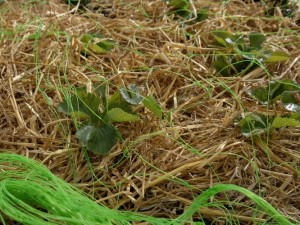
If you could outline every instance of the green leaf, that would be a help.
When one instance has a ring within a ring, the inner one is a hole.
[[[103,49],[107,52],[111,50],[115,47],[115,42],[112,40],[106,39],[108,40],[104,40],[96,43],[96,45]]]
[[[249,34],[250,47],[254,48],[258,50],[260,50],[262,48],[262,44],[266,41],[266,37],[262,34],[257,32],[253,32]]]
[[[87,44],[88,43],[92,41],[93,37],[91,34],[84,34],[83,36],[82,34],[80,41]]]
[[[249,118],[253,121],[257,122],[257,127],[266,128],[268,125],[270,121],[269,119],[271,118],[267,116],[266,115],[253,113],[249,115]]]
[[[68,114],[74,113],[78,113],[78,115],[83,114],[87,117],[91,118],[92,121],[98,121],[99,119],[99,112],[98,110],[100,102],[101,101],[99,97],[91,93],[87,93],[84,89],[79,88],[71,97],[70,99],[64,99],[64,101],[60,103],[58,107],[58,111],[61,112]]]
[[[247,73],[247,72],[252,70],[258,66],[250,60],[246,59],[239,59],[238,57],[234,57],[232,61],[232,66],[236,69],[232,71],[234,75],[239,75]]]
[[[236,61],[241,61],[247,59],[246,61],[248,62],[247,64],[252,61],[258,58],[257,55],[258,52],[254,50],[250,51],[246,51],[242,50],[239,49],[237,45],[236,47],[232,48],[234,49],[234,53],[236,54],[235,58],[239,59],[239,60]],[[245,59],[240,59],[242,57],[239,56],[241,56]]]
[[[269,82],[267,87],[266,88],[262,87],[255,88],[250,91],[250,95],[256,99],[260,101],[265,104],[271,101],[273,101],[277,99],[281,96],[283,92],[287,91],[291,91],[300,90],[300,86],[290,80],[285,80],[281,81],[271,81]]]
[[[130,104],[126,101],[124,99],[121,95],[119,90],[115,92],[112,97],[108,100],[107,111],[114,108],[120,108],[126,112],[129,113],[133,114],[132,105]]]
[[[217,31],[213,31],[213,33],[212,33],[216,41],[223,46],[226,47],[228,46],[228,40],[231,40],[233,43],[233,34],[230,32],[222,30],[215,30]]]
[[[198,22],[205,21],[203,20],[207,19],[209,14],[208,15],[208,10],[206,9],[201,9],[197,11],[197,17],[195,21]]]
[[[300,91],[284,91],[282,95],[281,100],[285,108],[290,111],[300,113]]]
[[[121,87],[120,89],[120,93],[123,99],[130,104],[134,105],[138,105],[143,99],[144,98],[140,95],[138,86],[134,84],[130,84],[127,90],[125,87]]]
[[[300,121],[292,118],[284,117],[275,117],[274,122],[273,120],[272,127],[274,128],[291,127],[293,127],[300,126]]]
[[[188,7],[189,3],[187,0],[171,0],[169,4],[171,6],[175,9],[184,9]]]
[[[264,104],[266,104],[274,100],[277,96],[281,95],[283,91],[282,89],[282,85],[280,82],[276,81],[273,81],[269,82],[267,87],[266,88],[262,87],[255,88],[250,91],[250,95]]]
[[[251,90],[250,90],[249,94],[256,99],[264,104],[267,104],[268,103],[270,99],[269,98],[269,94],[267,89],[263,87],[257,87],[259,88],[255,88]]]
[[[281,80],[283,81],[279,81],[281,82],[283,91],[298,91],[300,90],[300,86],[293,81],[291,80]]]
[[[93,93],[98,96],[101,100],[103,105],[106,106],[107,104],[107,100],[108,92],[107,94],[108,84],[105,82],[98,82],[93,85]]]
[[[218,55],[217,57],[216,55],[214,62],[213,61],[213,66],[216,70],[218,74],[219,72],[221,75],[226,77],[233,76],[233,74],[231,66],[229,62],[228,63],[224,55]]]
[[[274,51],[276,52],[271,52],[264,61],[264,62],[268,63],[272,63],[285,61],[288,60],[289,56],[289,55],[284,52],[280,51]]]
[[[185,18],[187,18],[191,13],[189,10],[184,8],[185,9],[177,9],[174,11],[173,12],[175,13],[179,16]]]
[[[299,120],[300,122],[300,114],[298,113],[293,112],[289,114],[289,118],[296,119],[294,120]]]
[[[147,96],[146,96],[143,101],[144,106],[150,110],[152,112],[161,120],[162,118],[162,110],[160,106],[151,95]]]
[[[87,49],[92,51],[93,52],[97,54],[105,54],[109,51],[107,50],[106,49],[101,47],[97,44],[91,44],[91,43],[87,45]]]
[[[114,128],[108,125],[103,125],[99,127],[91,124],[85,126],[78,130],[76,134],[80,141],[83,145],[85,148],[86,146],[89,151],[95,152],[94,153],[103,155],[110,151],[117,141],[117,136],[116,132]]]
[[[243,35],[239,34],[234,34],[230,32],[222,30],[216,30],[212,32],[212,33],[217,43],[224,47],[229,47],[235,44],[244,44]]]
[[[91,51],[97,54],[104,54],[108,52],[114,48],[115,44],[113,40],[107,39],[103,39],[102,35],[100,34],[91,34],[87,33],[87,34],[82,35],[80,41],[84,43],[83,46],[83,53],[87,53],[90,51]]]
[[[132,114],[128,113],[123,110],[119,108],[113,108],[108,111],[106,115],[108,117],[109,121],[116,122],[121,122],[138,121],[140,119],[138,115],[134,114]]]
[[[270,100],[274,100],[275,99],[282,94],[285,89],[285,87],[282,82],[276,81],[270,81],[268,84],[267,90],[268,90],[270,98]]]
[[[242,128],[242,132],[243,136],[248,137],[250,137],[254,135],[259,135],[266,132],[269,128],[272,118],[262,114],[257,114],[253,113],[248,115],[242,120],[241,120],[239,124]]]
[[[271,98],[275,100],[280,96],[281,96],[284,91],[291,91],[300,90],[300,86],[299,86],[291,80],[281,80],[283,81],[277,80],[279,81],[273,81],[269,82],[269,89]]]

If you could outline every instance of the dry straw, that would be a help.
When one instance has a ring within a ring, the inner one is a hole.
[[[300,134],[297,128],[285,128],[275,132],[268,138],[267,147],[258,140],[249,140],[242,137],[239,129],[233,125],[234,118],[247,112],[265,110],[246,95],[246,91],[253,86],[264,85],[268,79],[290,79],[300,84],[299,29],[296,19],[282,17],[277,9],[273,18],[263,16],[266,5],[249,0],[215,1],[190,1],[194,9],[208,7],[209,19],[199,23],[184,23],[168,13],[168,4],[164,1],[117,0],[105,1],[91,1],[91,5],[83,10],[69,6],[61,0],[37,1],[12,0],[0,5],[0,148],[41,162],[53,173],[65,181],[72,184],[108,208],[130,211],[163,218],[178,218],[200,193],[217,184],[232,184],[240,186],[262,197],[281,213],[293,221],[300,221],[300,182],[298,174],[300,164],[299,143]],[[166,118],[160,122],[150,113],[141,108],[142,121],[116,125],[123,138],[108,156],[103,157],[84,152],[75,135],[76,127],[80,122],[57,113],[57,105],[77,86],[86,86],[88,90],[94,82],[103,81],[109,82],[111,94],[119,85],[134,83],[140,85],[143,94],[152,94],[161,105]],[[242,77],[227,78],[216,76],[212,65],[211,31],[218,29],[247,33],[254,31],[264,33],[267,37],[267,44],[270,49],[283,51],[291,55],[288,61],[267,67],[267,73],[260,68]],[[223,224],[228,214],[233,222],[237,220],[242,224],[261,224],[269,218],[264,210],[256,210],[256,205],[243,195],[236,192],[226,194],[220,193],[210,198],[209,203],[200,208],[194,219],[205,218],[218,224]],[[80,38],[82,34],[96,32],[114,40],[118,45],[110,52],[104,55],[94,54],[86,58],[80,54]]]

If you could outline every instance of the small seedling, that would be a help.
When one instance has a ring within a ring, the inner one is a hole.
[[[190,9],[190,4],[188,0],[171,0],[169,3],[170,8],[169,11],[171,14],[175,14],[175,18],[180,19],[182,18],[183,19],[187,20],[193,18],[193,13]],[[203,21],[208,18],[208,10],[204,8],[197,10],[197,17],[191,22],[199,22]]]
[[[141,103],[157,116],[160,119],[162,119],[162,111],[159,105],[152,96],[145,96],[140,95],[138,86],[132,84],[125,88],[124,86],[119,88],[109,99],[107,93],[107,85],[102,84],[94,87],[92,93],[86,92],[85,88],[77,88],[73,95],[59,104],[58,111],[70,115],[72,115],[83,120],[79,129],[76,134],[81,143],[89,150],[97,154],[107,154],[117,142],[118,136],[116,129],[113,125],[114,122],[128,122],[137,121],[140,119],[139,115],[134,112],[134,107]]]
[[[112,40],[107,38],[103,38],[103,36],[99,34],[87,34],[89,33],[82,35],[80,40],[82,44],[82,46],[81,53],[84,55],[90,55],[90,53],[101,54],[105,54],[112,50],[115,46],[115,42]]]
[[[248,42],[243,34],[234,34],[230,32],[222,30],[217,30],[213,32],[214,42],[212,44],[220,49],[214,53],[213,65],[217,72],[219,74],[223,76],[231,76],[242,75],[254,69],[260,65],[266,63],[274,63],[284,61],[288,59],[288,55],[281,51],[273,51],[265,50],[263,46],[266,38],[263,34],[255,32],[250,33],[248,37]]]
[[[245,118],[239,120],[238,125],[242,127],[242,134],[247,137],[250,137],[254,135],[259,135],[263,133],[269,132],[274,129],[278,129],[284,127],[295,127],[300,126],[300,86],[292,81],[290,80],[286,80],[282,81],[272,81],[268,83],[267,87],[258,87],[253,89],[249,91],[249,95],[259,101],[260,103],[268,105],[268,107],[274,107],[275,102],[280,102],[287,111],[280,115],[274,116],[270,116],[262,114],[255,113],[251,113],[245,116]]]

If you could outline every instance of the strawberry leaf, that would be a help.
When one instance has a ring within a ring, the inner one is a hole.
[[[254,48],[258,50],[260,50],[262,48],[262,44],[266,41],[266,37],[263,34],[255,32],[253,32],[249,34],[250,47]]]
[[[68,114],[76,114],[80,115],[81,114],[85,116],[85,117],[89,117],[92,121],[98,121],[99,119],[99,113],[98,109],[100,102],[101,101],[99,97],[91,93],[88,93],[82,88],[78,89],[77,89],[76,93],[72,95],[70,99],[66,98],[63,102],[60,103],[58,107],[58,111],[61,112]]]
[[[117,135],[115,129],[111,126],[106,124],[99,127],[92,124],[84,126],[82,128],[77,131],[76,135],[82,144],[90,151],[94,152],[94,153],[103,155],[109,152],[116,143],[117,141]]]
[[[113,108],[108,111],[106,115],[107,116],[109,121],[116,122],[121,122],[138,121],[140,119],[138,115],[125,112],[125,111],[120,108]]]
[[[147,108],[153,113],[161,120],[162,118],[162,110],[160,106],[155,100],[152,96],[148,95],[150,96],[145,97],[143,101],[144,106]]]
[[[272,127],[275,128],[289,127],[293,127],[300,126],[300,121],[292,118],[285,117],[281,117],[277,116],[279,117],[275,117],[274,121],[272,123]]]
[[[134,105],[138,105],[143,99],[144,98],[140,95],[138,86],[134,84],[130,84],[127,90],[125,87],[121,87],[120,89],[120,93],[123,99],[130,104]]]
[[[242,128],[242,132],[243,136],[248,137],[250,137],[254,135],[259,135],[266,132],[269,128],[270,120],[271,122],[272,118],[262,114],[260,114],[252,113],[248,115],[243,119],[239,122],[239,124]]]
[[[109,100],[108,102],[107,111],[114,108],[120,108],[126,112],[129,113],[133,113],[132,106],[127,101],[126,102],[122,96],[121,97],[120,91],[116,91]]]
[[[289,56],[287,53],[280,51],[276,51],[271,53],[270,53],[264,61],[264,62],[268,63],[272,63],[285,61],[288,60]]]

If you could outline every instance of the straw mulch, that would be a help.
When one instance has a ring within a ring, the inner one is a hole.
[[[234,0],[225,5],[222,1],[191,1],[194,8],[209,7],[209,18],[203,22],[183,24],[168,13],[169,6],[164,1],[114,0],[92,0],[90,5],[82,11],[66,4],[61,0],[38,1],[10,0],[0,6],[1,15],[0,58],[0,104],[1,108],[0,151],[21,154],[40,161],[59,177],[77,186],[92,196],[100,203],[112,208],[135,211],[159,217],[176,218],[200,192],[218,183],[240,185],[261,196],[283,214],[300,221],[300,180],[296,173],[300,165],[300,131],[295,128],[286,128],[273,132],[268,143],[270,151],[268,156],[259,143],[243,137],[239,128],[233,125],[234,118],[246,111],[257,112],[265,109],[247,96],[246,91],[252,87],[266,84],[269,76],[259,69],[242,77],[224,78],[216,75],[212,65],[212,51],[209,45],[212,41],[211,31],[218,29],[248,33],[254,31],[265,33],[267,37],[267,44],[271,49],[285,51],[291,55],[288,61],[267,67],[274,79],[291,79],[300,84],[300,59],[299,24],[296,18],[284,18],[277,9],[273,18],[264,18],[264,5],[250,1]],[[88,153],[88,158],[82,149],[75,135],[76,130],[70,118],[56,112],[57,106],[63,99],[60,87],[89,85],[103,77],[109,80],[112,91],[122,84],[134,83],[139,85],[143,94],[152,94],[160,104],[165,113],[165,119],[160,121],[148,111],[141,108],[141,122],[116,124],[118,130],[125,140],[120,141],[109,154],[103,157]],[[230,211],[230,202],[235,201],[234,209],[231,213],[233,218],[238,218],[242,224],[264,221],[266,215],[260,211],[253,220],[253,210],[245,206],[255,208],[255,204],[241,194],[228,192],[215,197],[212,201],[225,201]],[[81,56],[79,39],[83,33],[98,33],[115,41],[117,45],[113,51],[103,55]],[[215,224],[222,224],[225,209],[204,207],[199,209],[201,216],[210,220],[219,218]],[[195,36],[188,38],[185,32],[196,32]]]

